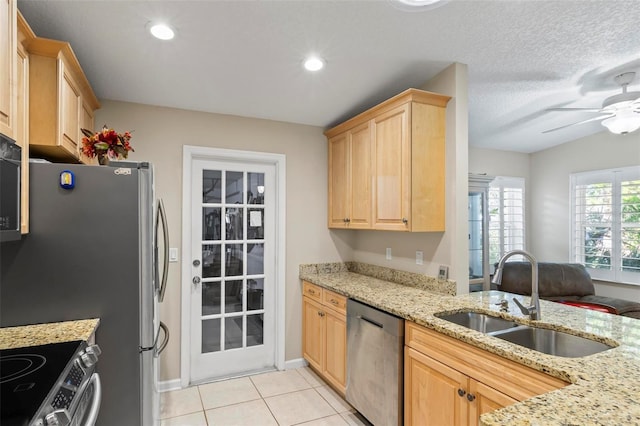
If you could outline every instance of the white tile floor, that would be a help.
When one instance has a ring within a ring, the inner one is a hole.
[[[284,426],[293,425],[320,426],[369,425],[366,421],[345,401],[309,368],[305,367],[293,370],[270,372],[247,377],[226,380],[161,394],[161,426],[263,426]]]

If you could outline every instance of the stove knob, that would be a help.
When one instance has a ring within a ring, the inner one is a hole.
[[[88,346],[85,350],[85,352],[89,353],[93,353],[97,356],[99,356],[101,355],[101,351],[100,347],[96,344]]]
[[[81,360],[83,365],[87,368],[91,367],[98,361],[98,357],[101,353],[100,349],[97,345],[93,345],[86,348],[80,355]]]
[[[66,426],[70,424],[71,420],[68,411],[65,409],[58,409],[53,412],[48,414],[45,418],[45,422],[47,426]]]

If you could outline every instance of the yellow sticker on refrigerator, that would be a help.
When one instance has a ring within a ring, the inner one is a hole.
[[[63,170],[60,174],[60,182],[59,182],[61,187],[68,190],[73,189],[75,185],[75,175],[72,171],[68,170]]]

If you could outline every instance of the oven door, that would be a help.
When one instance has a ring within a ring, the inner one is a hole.
[[[82,399],[71,420],[70,425],[76,426],[94,426],[97,420],[101,403],[102,392],[99,374],[94,372],[89,380],[82,393],[81,397]]]

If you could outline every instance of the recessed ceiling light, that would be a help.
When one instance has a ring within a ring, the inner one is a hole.
[[[150,27],[150,31],[153,36],[161,40],[170,40],[174,38],[175,34],[174,30],[169,26],[165,24],[155,24]]]
[[[324,66],[324,62],[321,58],[315,57],[310,57],[305,60],[304,65],[305,69],[309,71],[317,71],[323,68]]]
[[[389,0],[393,6],[401,10],[406,11],[414,12],[415,11],[423,11],[435,8],[441,6],[450,0]]]

